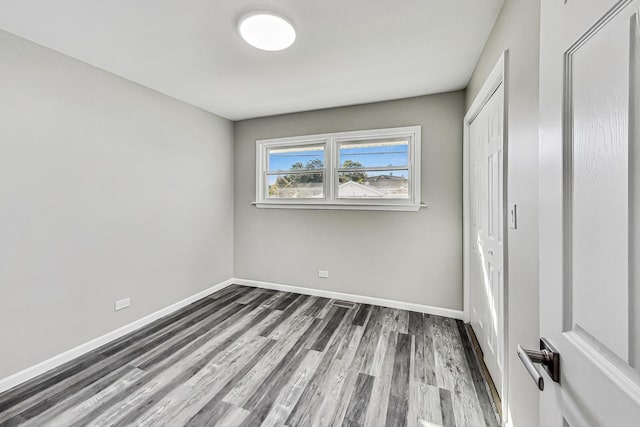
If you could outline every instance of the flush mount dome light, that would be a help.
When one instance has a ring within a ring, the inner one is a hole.
[[[287,19],[270,12],[253,12],[242,17],[239,23],[238,28],[240,34],[245,41],[252,46],[262,50],[271,51],[277,51],[285,49],[292,45],[296,38],[296,33],[294,27]]]

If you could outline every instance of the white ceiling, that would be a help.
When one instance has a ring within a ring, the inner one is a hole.
[[[394,99],[461,89],[465,87],[504,0],[262,0],[258,2],[246,0],[0,0],[0,28],[214,113],[233,120],[291,112]],[[271,9],[291,18],[297,29],[297,40],[291,48],[278,52],[263,52],[245,44],[236,31],[237,20],[244,14],[255,9]]]

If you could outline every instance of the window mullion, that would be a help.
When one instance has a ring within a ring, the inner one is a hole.
[[[410,166],[406,165],[401,166],[383,167],[376,167],[342,168],[337,168],[337,172],[365,172],[386,171],[407,170],[411,170]]]
[[[336,180],[334,174],[336,153],[335,148],[335,142],[334,138],[328,138],[327,143],[328,146],[326,150],[327,154],[326,162],[327,168],[326,184],[327,194],[327,203],[335,203],[335,190],[336,192],[335,183]]]
[[[267,176],[274,175],[279,175],[300,174],[319,173],[323,173],[325,170],[325,168],[322,168],[318,169],[299,169],[280,171],[266,171]]]

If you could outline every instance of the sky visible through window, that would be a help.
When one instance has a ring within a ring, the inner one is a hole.
[[[340,163],[344,164],[345,160],[349,160],[360,163],[364,167],[385,167],[392,166],[405,167],[409,164],[408,153],[408,143],[394,143],[391,145],[368,145],[364,146],[348,145],[341,146],[340,151]],[[300,151],[294,150],[272,150],[269,154],[269,167],[270,171],[286,171],[291,169],[294,164],[299,162],[305,165],[310,161],[317,160],[324,162],[324,151],[320,146],[316,149],[310,150],[308,148]],[[369,176],[376,175],[387,175],[392,174],[396,176],[401,176],[408,177],[407,170],[400,170],[391,172],[387,171],[373,172],[368,173]]]

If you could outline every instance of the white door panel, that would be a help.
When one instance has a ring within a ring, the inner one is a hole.
[[[469,125],[470,145],[470,213],[472,252],[470,286],[470,296],[471,306],[470,321],[483,352],[485,362],[499,393],[501,393],[503,371],[502,350],[501,345],[503,312],[502,308],[503,294],[503,214],[504,210],[503,165],[503,104],[504,90],[501,84]]]
[[[571,297],[572,301],[570,325],[600,342],[626,361],[628,354],[628,310],[619,308],[626,306],[628,295],[628,167],[627,150],[628,132],[629,28],[622,22],[612,21],[597,32],[569,56],[571,71],[567,76],[567,84],[572,86],[571,94],[572,102],[567,113],[572,122],[572,146],[568,147],[573,156],[573,176],[570,196],[573,201],[572,213],[567,216],[567,226],[572,228],[572,241],[567,251],[572,260]]]
[[[546,382],[547,388],[542,394],[541,425],[575,425],[634,426],[640,422],[639,327],[639,236],[639,156],[640,132],[638,127],[640,70],[640,0],[570,0],[566,1],[542,1],[541,16],[540,98],[540,278],[541,294],[540,303],[541,335],[547,338],[561,355],[561,377],[559,383]]]

